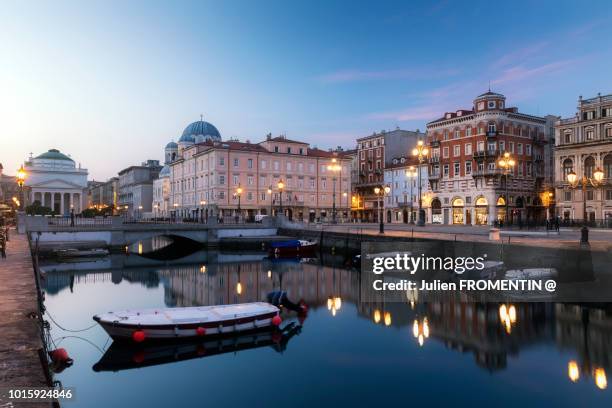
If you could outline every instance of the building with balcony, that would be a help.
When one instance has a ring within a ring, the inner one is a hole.
[[[419,204],[419,196],[418,175],[419,163],[417,158],[412,155],[393,158],[390,165],[387,165],[384,171],[384,184],[390,186],[391,190],[390,194],[385,198],[385,221],[395,223],[413,223],[417,221]],[[427,171],[428,167],[427,162],[420,166],[421,170],[421,199],[423,208],[430,206],[430,191]]]
[[[26,196],[26,206],[37,200],[42,206],[50,208],[57,214],[68,215],[73,209],[78,215],[85,206],[88,171],[80,166],[77,167],[73,159],[56,149],[50,150],[26,161],[23,166],[27,174],[24,189]]]
[[[555,124],[555,137],[554,166],[557,216],[565,220],[582,220],[584,216],[584,202],[586,197],[586,206],[587,219],[592,222],[602,221],[608,224],[612,223],[612,95],[603,96],[599,93],[595,98],[585,99],[579,97],[576,115],[570,118],[559,119]],[[588,179],[593,179],[593,174],[596,169],[602,170],[604,174],[603,183],[595,188],[587,181],[585,198],[580,184],[576,189],[572,189],[566,177],[571,171],[575,172],[579,180],[585,175]]]
[[[463,224],[484,225],[506,219],[506,202],[508,207],[508,222],[519,223],[545,220],[549,194],[552,190],[552,174],[550,162],[552,156],[553,124],[556,118],[552,116],[541,117],[520,113],[516,107],[506,107],[505,95],[489,91],[475,98],[472,109],[461,109],[454,112],[448,112],[442,117],[427,124],[427,139],[430,147],[429,178],[432,196],[427,218],[437,224]],[[514,166],[506,173],[499,165],[499,160],[506,151],[514,161]]]
[[[367,222],[378,222],[379,197],[374,194],[374,187],[385,185],[384,173],[385,167],[392,164],[393,158],[401,156],[407,156],[416,145],[418,141],[425,138],[425,134],[418,131],[408,131],[397,128],[391,131],[383,131],[357,139],[357,155],[358,183],[354,184],[352,203],[352,218]]]
[[[273,137],[269,134],[263,142],[255,143],[234,140],[222,141],[218,131],[212,136],[192,133],[207,132],[215,126],[195,123],[185,129],[174,158],[169,164],[169,204],[171,217],[188,218],[215,217],[222,219],[240,217],[251,221],[257,215],[277,214],[281,209],[289,219],[301,221],[331,220],[335,201],[337,219],[341,220],[349,217],[351,182],[351,162],[353,153],[338,149],[327,151],[311,147],[306,143],[281,136]],[[337,171],[327,168],[333,163],[337,164]]]

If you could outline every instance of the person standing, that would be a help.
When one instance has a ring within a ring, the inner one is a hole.
[[[0,232],[0,255],[2,259],[5,259],[6,257],[6,241],[5,237],[4,232]]]
[[[74,227],[75,225],[74,220],[75,222],[75,217],[74,210],[75,209],[71,208],[70,215],[71,223],[71,227]]]

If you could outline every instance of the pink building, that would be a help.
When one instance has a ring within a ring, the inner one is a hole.
[[[327,151],[309,147],[308,143],[270,136],[260,143],[241,142],[233,140],[221,142],[220,137],[206,137],[199,141],[197,135],[193,142],[184,136],[179,141],[176,156],[170,164],[170,193],[169,202],[171,216],[182,218],[229,217],[240,216],[252,221],[258,215],[276,214],[282,208],[288,218],[300,221],[332,220],[334,195],[337,220],[348,220],[350,204],[350,175],[351,157],[343,150]]]

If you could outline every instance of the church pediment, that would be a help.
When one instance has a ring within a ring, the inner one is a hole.
[[[83,189],[86,187],[73,183],[69,182],[65,180],[57,179],[50,179],[52,180],[47,180],[39,182],[39,183],[27,185],[30,187],[33,188],[63,189]]]

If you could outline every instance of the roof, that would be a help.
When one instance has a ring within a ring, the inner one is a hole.
[[[71,158],[57,150],[58,149],[51,149],[46,152],[34,158],[36,159],[57,160],[62,160],[74,162]]]
[[[263,142],[268,141],[282,142],[293,143],[302,144],[306,145],[309,144],[305,142],[288,139],[283,136],[278,136],[267,139]]]

